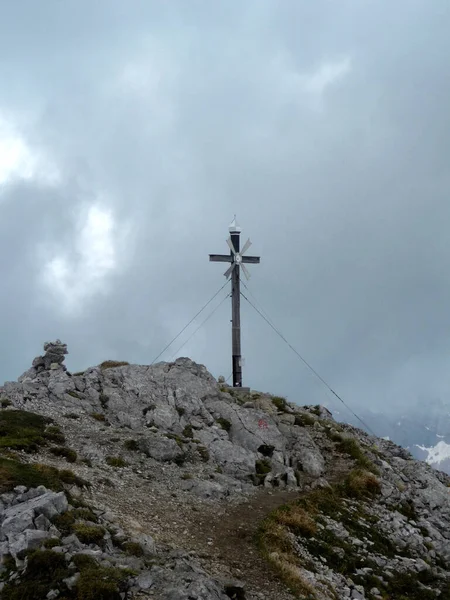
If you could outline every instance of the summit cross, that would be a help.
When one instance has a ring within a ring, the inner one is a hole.
[[[242,270],[248,281],[250,274],[245,264],[260,264],[260,257],[254,256],[243,256],[252,244],[249,238],[240,251],[240,239],[241,229],[237,223],[235,217],[229,228],[230,237],[226,240],[230,250],[230,254],[225,255],[217,254],[209,254],[209,260],[213,262],[226,262],[231,264],[224,274],[227,279],[231,276],[232,288],[231,298],[232,298],[232,364],[233,372],[233,387],[242,388],[242,383],[241,333],[240,320],[240,270]]]

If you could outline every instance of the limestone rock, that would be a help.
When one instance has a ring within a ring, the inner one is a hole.
[[[143,438],[139,440],[138,444],[140,450],[150,457],[156,460],[165,462],[168,461],[179,461],[183,459],[184,453],[175,440],[159,434],[153,434],[149,433]]]

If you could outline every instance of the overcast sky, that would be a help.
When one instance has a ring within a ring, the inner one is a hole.
[[[424,398],[450,398],[450,5],[448,0],[245,0],[171,0],[0,0],[0,381],[16,379],[41,352],[44,341],[60,338],[69,345],[68,367],[74,371],[113,358],[147,365],[224,282],[224,265],[208,262],[208,253],[227,252],[225,241],[234,212],[262,263],[251,267],[250,290],[291,343],[354,408],[372,406],[383,409]],[[244,383],[300,403],[332,402],[328,393],[257,314],[242,301]],[[231,374],[230,304],[227,300],[179,353],[205,364],[215,376]],[[196,324],[161,357],[169,361]],[[208,308],[221,302],[225,289]]]

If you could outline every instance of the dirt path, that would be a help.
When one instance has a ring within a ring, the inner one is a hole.
[[[247,590],[255,595],[260,593],[264,599],[289,600],[293,598],[285,586],[275,577],[266,563],[262,558],[256,546],[255,539],[260,523],[274,510],[278,507],[294,500],[299,497],[299,492],[272,491],[261,490],[247,503],[228,506],[224,513],[219,517],[207,522],[203,520],[196,528],[191,540],[191,548],[204,553],[208,547],[209,562],[214,561],[213,569],[218,575],[226,568],[232,577],[239,579],[245,582]]]
[[[114,490],[114,509],[122,526],[131,533],[142,532],[153,536],[157,543],[196,553],[201,564],[210,574],[219,578],[227,577],[244,581],[247,598],[260,598],[266,600],[294,600],[294,596],[274,575],[256,547],[255,538],[259,525],[271,512],[281,505],[294,501],[302,495],[301,490],[291,491],[257,488],[251,497],[232,502],[220,501],[203,501],[184,492],[169,492],[158,486],[152,487],[147,481],[134,479],[129,482],[132,489],[125,487]],[[346,460],[334,460],[325,476],[330,483],[340,480],[349,469],[350,465]],[[98,490],[94,495],[99,503],[108,506],[108,490]]]
[[[120,507],[119,521],[125,529],[131,532],[144,532],[153,536],[157,542],[196,553],[200,563],[210,574],[219,578],[227,577],[243,581],[249,597],[267,600],[292,600],[295,598],[280,581],[276,578],[260,555],[255,543],[255,536],[259,526],[266,516],[278,507],[299,497],[299,491],[274,491],[261,488],[246,502],[235,503],[213,502],[205,502],[200,505],[173,498],[157,498],[148,494],[144,499],[145,488],[134,491],[133,495],[121,495],[120,499],[115,491],[115,508]]]

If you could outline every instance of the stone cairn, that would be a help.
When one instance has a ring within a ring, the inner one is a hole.
[[[66,370],[66,367],[63,363],[65,359],[65,355],[68,354],[67,348],[67,344],[62,343],[58,338],[55,342],[46,342],[44,345],[44,350],[45,354],[43,356],[39,356],[34,359],[32,365],[38,373],[45,370],[50,370],[61,369]]]

